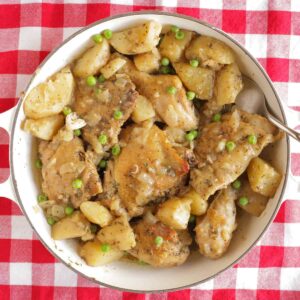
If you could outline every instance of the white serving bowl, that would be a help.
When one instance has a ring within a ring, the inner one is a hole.
[[[185,288],[208,280],[236,263],[254,246],[271,223],[279,208],[285,189],[289,165],[289,141],[286,137],[265,151],[274,166],[281,171],[284,176],[275,196],[271,199],[262,215],[258,218],[246,214],[239,220],[239,224],[227,253],[221,258],[217,260],[210,260],[195,252],[189,258],[185,264],[174,268],[158,269],[127,262],[116,262],[106,266],[98,267],[89,267],[77,254],[75,241],[55,241],[51,239],[50,227],[47,223],[42,211],[37,204],[36,197],[40,190],[38,176],[33,164],[36,157],[36,146],[35,139],[21,129],[21,124],[25,117],[22,107],[24,97],[31,89],[68,64],[92,43],[90,37],[108,28],[114,31],[122,30],[146,20],[155,20],[163,24],[175,24],[181,28],[194,31],[200,34],[211,36],[224,42],[235,51],[241,71],[259,84],[272,108],[279,118],[285,122],[285,115],[278,96],[270,79],[259,63],[247,50],[231,37],[222,31],[210,25],[193,18],[174,14],[147,11],[116,16],[102,20],[82,29],[66,40],[45,59],[35,72],[24,94],[17,105],[12,123],[10,145],[10,157],[11,179],[0,187],[2,194],[15,199],[40,239],[50,252],[77,273],[102,285],[137,292],[151,292],[172,290]],[[7,127],[11,123],[7,121],[2,125]],[[10,113],[6,113],[7,119]]]

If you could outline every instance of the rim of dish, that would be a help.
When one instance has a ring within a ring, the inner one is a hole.
[[[286,188],[289,168],[290,164],[290,138],[285,134],[287,146],[287,161],[284,180],[280,195],[275,209],[267,224],[261,233],[247,250],[241,253],[239,257],[227,266],[213,275],[205,279],[193,282],[189,284],[173,288],[157,290],[140,290],[128,289],[104,283],[94,278],[84,274],[83,272],[75,268],[70,264],[64,260],[52,250],[37,231],[31,222],[31,220],[26,213],[19,193],[15,176],[14,171],[13,151],[14,147],[13,143],[17,117],[22,106],[24,96],[20,96],[14,116],[10,140],[9,161],[10,159],[10,173],[12,177],[13,188],[20,208],[27,219],[31,227],[37,235],[39,239],[49,252],[66,266],[78,274],[98,284],[109,288],[113,288],[122,291],[138,293],[158,293],[175,291],[191,287],[208,281],[230,268],[243,258],[257,243],[262,237],[273,221],[281,205],[283,196]],[[280,108],[281,113],[283,117],[284,124],[286,124],[286,116],[279,96],[270,78],[264,69],[257,60],[245,47],[224,31],[206,22],[186,15],[153,10],[144,10],[146,11],[141,11],[115,15],[102,19],[82,28],[71,35],[58,46],[51,51],[36,69],[24,91],[24,95],[25,95],[34,79],[38,74],[37,70],[43,67],[48,60],[63,46],[71,40],[83,32],[93,27],[111,20],[117,19],[134,15],[154,15],[171,16],[192,21],[205,26],[221,34],[240,48],[256,65],[262,73],[270,86],[275,96]]]

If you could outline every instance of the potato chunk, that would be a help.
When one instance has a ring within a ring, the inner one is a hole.
[[[105,66],[100,69],[101,72],[103,76],[107,79],[114,75],[117,71],[123,67],[126,62],[127,61],[119,57],[116,57],[108,62]]]
[[[115,247],[120,250],[128,250],[132,248],[136,245],[134,233],[126,217],[125,216],[121,216],[113,221],[111,224],[103,228],[98,232],[97,236],[98,240],[102,243],[106,243]]]
[[[161,44],[160,42],[159,50],[162,57],[166,57],[167,58],[172,62],[177,62],[183,59],[185,49],[190,42],[192,38],[193,34],[191,31],[184,30],[180,30],[184,33],[184,38],[180,40],[175,38],[175,34],[171,31],[168,32],[163,38]]]
[[[83,236],[88,233],[90,232],[90,224],[88,221],[81,212],[77,211],[75,211],[72,215],[64,218],[59,221],[52,226],[51,235],[54,240],[60,240],[74,238]]]
[[[52,116],[51,116],[35,120],[33,119],[26,119],[24,123],[24,130],[30,133],[34,136],[44,140],[51,140],[53,137],[64,124],[64,117],[61,115],[54,115]]]
[[[190,216],[191,206],[191,200],[187,198],[179,198],[175,197],[168,200],[161,205],[156,215],[156,216],[161,222],[170,227],[177,230],[184,229],[188,228],[187,227]]]
[[[25,114],[28,118],[37,119],[46,117],[60,113],[66,105],[67,105],[71,102],[73,93],[74,85],[74,79],[69,67],[66,67],[59,72],[55,74],[45,82],[42,83],[32,89],[26,97],[24,103],[24,110]]]
[[[234,103],[237,96],[243,87],[242,76],[237,64],[233,63],[235,64],[230,64],[225,66],[217,73],[215,91],[217,103],[220,106],[227,104]]]
[[[137,98],[135,108],[132,114],[132,118],[135,123],[140,123],[155,116],[155,112],[151,103],[148,99],[141,95],[140,94]]]
[[[112,46],[119,52],[123,54],[130,55],[136,54],[143,53],[150,51],[157,45],[159,41],[159,36],[161,31],[162,25],[155,21],[148,21],[138,26],[131,28],[125,30],[120,32],[114,32],[111,39],[109,41]]]
[[[199,59],[202,65],[209,64],[211,63],[207,63],[211,60],[219,64],[230,64],[234,62],[234,55],[232,50],[227,45],[220,41],[214,38],[206,36],[198,36],[197,38],[193,39],[191,43],[185,52],[185,55],[188,60],[195,59]]]
[[[258,157],[252,159],[247,169],[248,179],[252,190],[258,193],[267,197],[273,197],[280,183],[282,177],[280,173],[268,163],[262,159]]]
[[[140,71],[148,73],[152,73],[159,70],[160,65],[160,61],[161,57],[159,52],[157,48],[153,48],[151,52],[149,52],[141,54],[134,56],[134,63],[137,69]]]
[[[174,63],[173,65],[178,75],[186,87],[190,90],[195,92],[197,96],[201,99],[211,99],[213,95],[214,82],[215,76],[215,71],[205,68],[197,67],[193,67],[186,63]]]
[[[112,247],[111,246],[107,252],[105,252],[101,251],[101,247],[102,245],[99,241],[95,240],[96,241],[90,241],[86,243],[81,247],[80,252],[80,256],[83,257],[87,264],[91,266],[99,266],[107,264],[120,259],[124,254],[124,252],[119,250]]]
[[[99,225],[102,227],[106,226],[111,222],[113,218],[111,214],[108,209],[99,203],[99,202],[86,201],[82,203],[81,202],[80,209],[81,211],[87,219],[91,222]]]
[[[186,199],[191,201],[191,214],[198,216],[205,214],[205,213],[207,210],[208,206],[208,202],[201,197],[195,190],[191,188],[191,190],[189,191],[180,198],[182,199]]]
[[[75,76],[83,78],[89,76],[89,75],[93,75],[99,72],[100,68],[104,66],[108,61],[110,56],[110,48],[108,43],[106,39],[103,39],[102,43],[96,44],[90,48],[85,52],[83,54],[76,62],[74,67],[73,70]]]

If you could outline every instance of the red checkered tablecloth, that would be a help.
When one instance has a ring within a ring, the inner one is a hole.
[[[0,113],[14,106],[20,93],[25,87],[36,68],[49,52],[75,31],[97,20],[116,14],[147,9],[168,11],[189,15],[211,23],[229,33],[246,47],[259,60],[270,76],[283,102],[292,109],[300,111],[300,0],[223,0],[132,0],[90,1],[76,0],[56,1],[0,0]],[[236,265],[212,280],[192,288],[176,292],[157,294],[134,294],[101,287],[75,274],[54,258],[39,242],[16,204],[5,198],[0,198],[0,299],[14,299],[18,300],[35,299],[107,299],[112,300],[147,299],[151,300],[176,299],[180,300],[193,299],[300,299],[300,199],[296,183],[289,190],[278,214],[270,228],[256,247]],[[0,134],[0,181],[4,181],[8,174],[8,135],[1,129]],[[293,143],[292,164],[292,173],[296,178],[300,178],[300,152]]]

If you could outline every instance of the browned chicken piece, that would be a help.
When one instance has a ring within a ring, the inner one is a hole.
[[[187,230],[176,231],[160,222],[153,224],[141,219],[137,224],[132,225],[136,238],[136,246],[128,251],[133,256],[137,258],[141,261],[145,262],[155,267],[170,267],[183,264],[186,260],[190,252],[188,245],[191,245],[192,240]]]
[[[84,80],[78,80],[76,95],[76,100],[74,106],[75,112],[87,122],[87,126],[83,130],[83,138],[92,145],[93,148],[98,154],[108,150],[112,145],[118,142],[118,137],[121,127],[131,114],[135,106],[135,102],[138,94],[135,90],[135,86],[126,75],[122,76],[118,75],[117,78],[100,83],[93,87],[89,87]],[[104,145],[99,142],[99,135],[104,135],[107,137],[107,141]],[[115,115],[116,111],[119,115]]]
[[[233,231],[236,229],[236,211],[235,200],[237,196],[235,191],[230,187],[221,191],[220,191],[209,207],[207,213],[204,218],[202,218],[195,228],[196,234],[196,241],[199,246],[200,253],[209,258],[214,259],[221,257],[227,249],[231,240]]]
[[[142,126],[134,125],[127,128],[121,133],[121,143],[126,145],[122,150],[120,155],[115,160],[112,174],[115,184],[110,179],[110,184],[117,187],[119,196],[123,204],[128,211],[130,216],[135,216],[143,214],[143,208],[148,202],[175,192],[182,184],[189,169],[188,163],[179,156],[169,142],[164,132],[156,126],[151,124],[150,126]]]
[[[160,117],[168,126],[189,130],[197,128],[198,124],[198,118],[192,102],[187,99],[185,90],[179,77],[175,75],[151,75],[137,70],[132,62],[127,59],[127,64],[120,70],[129,75],[131,79],[134,83],[138,92],[149,100]],[[169,88],[174,87],[176,92],[174,94],[170,93]]]
[[[54,200],[58,203],[66,203],[70,201],[76,209],[81,203],[102,192],[102,187],[96,167],[89,158],[84,149],[82,141],[79,138],[75,137],[68,141],[57,138],[50,142],[41,141],[39,145],[39,153],[43,165],[42,168],[42,189],[49,200]],[[75,179],[82,179],[82,188],[74,188],[72,184]]]
[[[276,128],[263,117],[255,114],[251,114],[238,110],[223,115],[221,122],[214,122],[209,124],[204,127],[196,143],[195,149],[195,153],[198,164],[197,168],[191,170],[191,184],[204,200],[206,200],[217,191],[225,187],[239,177],[246,169],[252,159],[260,154],[264,147],[280,138],[281,135]],[[254,134],[257,138],[257,144],[252,144],[248,142],[248,136]],[[227,149],[226,142],[233,142],[235,147],[231,151]]]

